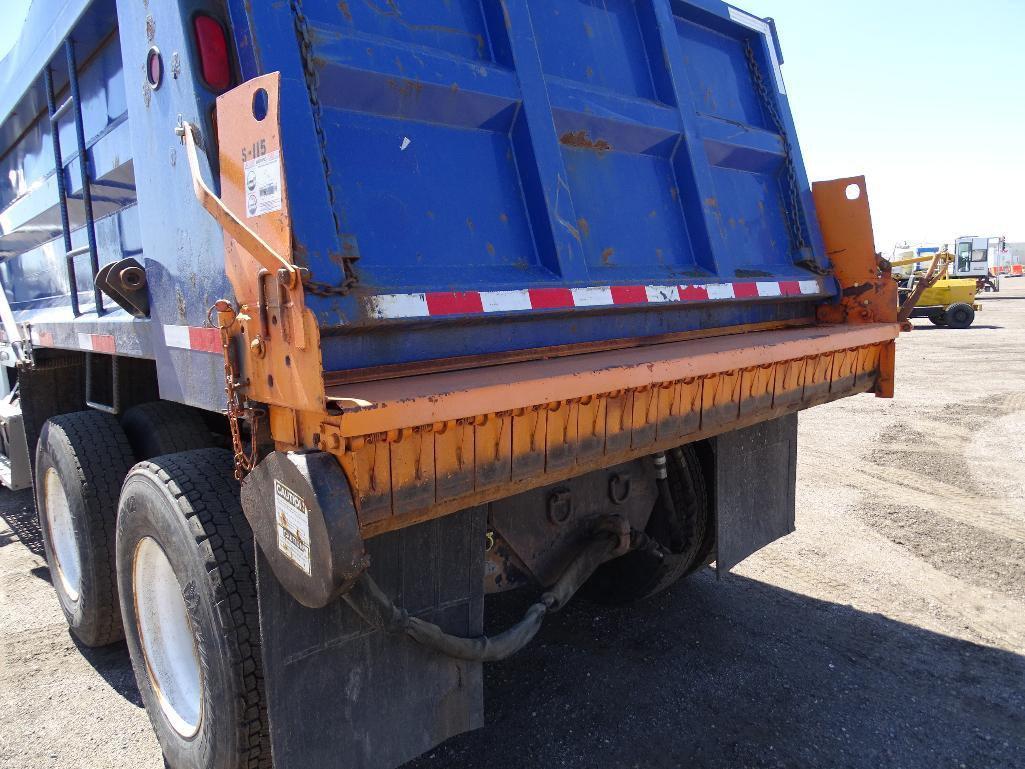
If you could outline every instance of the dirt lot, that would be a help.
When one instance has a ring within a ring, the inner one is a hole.
[[[899,342],[898,397],[889,403],[864,396],[815,410],[802,417],[797,534],[751,559],[723,583],[707,572],[668,595],[631,610],[599,610],[579,602],[551,620],[528,652],[487,669],[488,726],[456,739],[412,765],[421,769],[448,767],[920,767],[924,769],[1025,767],[1025,280],[1010,280],[1002,294],[984,299],[985,310],[971,330],[934,329],[926,321]],[[82,653],[69,637],[51,589],[29,495],[3,493],[0,507],[0,766],[16,769],[44,767],[158,767],[162,764],[123,647]],[[493,609],[488,621],[499,625],[516,611],[516,598],[506,598]]]

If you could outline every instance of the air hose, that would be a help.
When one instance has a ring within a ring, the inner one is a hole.
[[[490,662],[504,660],[524,648],[536,636],[546,615],[558,611],[566,605],[597,568],[606,562],[634,550],[647,550],[662,555],[661,546],[642,532],[630,529],[628,522],[618,516],[601,519],[593,536],[553,586],[529,607],[520,621],[498,635],[466,638],[449,634],[437,625],[421,618],[412,616],[387,596],[367,571],[359,578],[343,599],[372,627],[391,633],[403,633],[422,645],[453,658],[476,662]]]

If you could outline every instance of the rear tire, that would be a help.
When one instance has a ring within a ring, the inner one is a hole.
[[[119,641],[123,636],[115,570],[115,527],[118,499],[122,481],[133,463],[131,448],[115,417],[98,411],[86,411],[53,417],[42,426],[36,452],[35,492],[46,557],[50,568],[51,580],[72,633],[86,646],[97,647]]]
[[[121,422],[138,460],[147,460],[157,456],[214,447],[215,443],[211,432],[198,411],[185,405],[169,401],[154,401],[130,408],[124,414]]]
[[[702,465],[693,447],[688,445],[667,453],[669,482],[677,518],[675,527],[668,525],[659,512],[658,503],[646,530],[647,534],[669,550],[672,538],[672,529],[676,528],[683,540],[677,552],[668,552],[662,559],[643,551],[634,551],[601,566],[584,586],[581,595],[597,603],[618,605],[630,603],[656,595],[705,565],[710,547],[712,513]]]
[[[117,524],[117,562],[125,633],[140,693],[169,767],[176,769],[246,769],[271,766],[263,688],[253,537],[241,508],[231,453],[217,448],[162,456],[136,465],[124,482]]]
[[[946,325],[946,321],[945,316],[943,311],[939,311],[933,312],[927,317],[934,326],[942,326]]]
[[[972,306],[964,303],[957,303],[947,308],[944,314],[946,323],[950,328],[957,329],[967,329],[973,324],[975,317],[975,311]]]

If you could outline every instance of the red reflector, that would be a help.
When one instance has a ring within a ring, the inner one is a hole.
[[[231,71],[225,34],[224,30],[218,21],[207,15],[197,15],[194,19],[194,29],[201,70],[204,81],[212,90],[220,92],[229,88],[231,84]]]

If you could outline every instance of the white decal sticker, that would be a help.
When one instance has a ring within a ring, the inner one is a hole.
[[[278,547],[281,552],[308,575],[311,575],[311,559],[308,510],[302,497],[280,482],[275,479],[275,509]]]
[[[275,151],[244,163],[247,217],[253,217],[280,210],[282,206],[282,189],[280,155],[279,151]]]

